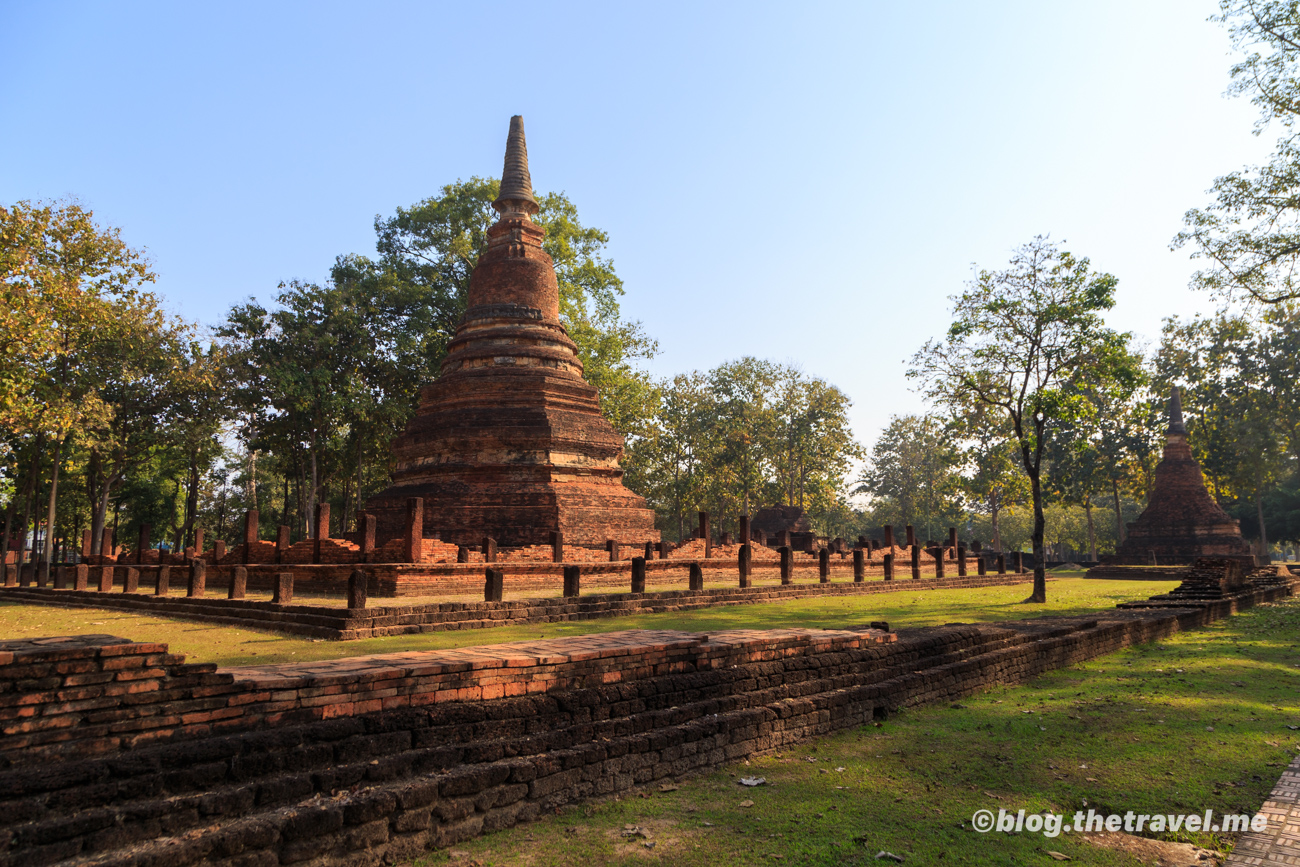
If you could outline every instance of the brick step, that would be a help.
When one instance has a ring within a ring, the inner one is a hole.
[[[0,772],[0,865],[66,863],[152,865],[403,861],[483,832],[508,827],[577,800],[689,774],[865,722],[901,707],[956,699],[1000,683],[1019,683],[1050,670],[1207,623],[1245,605],[1290,595],[1286,585],[1227,600],[1166,611],[1120,610],[1093,619],[1081,617],[902,630],[897,641],[864,641],[842,631],[724,631],[706,636],[668,631],[632,632],[467,649],[443,654],[399,654],[331,663],[252,667],[219,674],[195,670],[199,686],[250,701],[321,700],[336,718],[285,722],[266,716],[265,724],[163,744],[120,743],[93,759],[66,752]],[[40,676],[37,667],[60,665],[71,651],[7,646],[15,679]],[[108,662],[131,652],[155,668],[167,661],[161,646],[112,645],[99,635],[105,672],[124,667]],[[490,700],[470,686],[511,680],[554,683],[548,691]],[[391,711],[368,699],[431,677],[423,702]],[[439,685],[446,671],[463,671],[474,677]],[[379,684],[370,693],[352,693],[351,684]],[[545,665],[568,673],[554,680]]]
[[[942,694],[961,694],[960,679],[1029,643],[1059,641],[1094,623],[1022,633],[970,629],[932,636],[919,629],[908,651],[890,665],[868,658],[817,666],[806,681],[790,675],[783,686],[740,693],[734,686],[753,675],[743,671],[722,684],[715,695],[684,703],[694,676],[676,676],[677,687],[628,703],[623,717],[587,721],[574,708],[616,707],[606,690],[586,690],[556,702],[550,717],[525,714],[516,737],[460,743],[436,742],[414,749],[414,733],[379,721],[366,733],[336,738],[328,751],[305,736],[313,726],[261,735],[265,747],[302,747],[279,756],[234,753],[240,738],[99,762],[114,775],[115,791],[108,792],[98,774],[89,774],[81,790],[60,790],[59,811],[77,802],[77,814],[25,821],[17,804],[0,802],[14,849],[22,852],[24,864],[142,865],[165,853],[170,864],[209,862],[235,857],[249,844],[278,847],[283,860],[344,854],[439,822],[444,826],[434,841],[424,837],[422,846],[446,846],[485,831],[531,819],[573,799],[690,775],[744,755],[730,747],[740,733],[766,731],[764,749],[771,750],[873,719],[883,699],[889,709]],[[193,791],[158,798],[130,778],[132,770]],[[441,731],[469,736],[493,713],[487,709]],[[22,791],[21,780],[0,777],[0,791]],[[222,763],[227,774],[243,774],[239,780],[218,780]],[[549,731],[521,730],[527,725],[550,724]],[[605,767],[611,760],[619,765],[613,779]],[[803,720],[775,729],[774,720]],[[335,737],[355,728],[334,725]]]
[[[1029,575],[998,576],[865,582],[801,583],[740,588],[711,588],[703,591],[671,590],[642,594],[620,593],[590,594],[571,599],[552,597],[500,602],[453,602],[352,609],[305,605],[277,605],[271,602],[201,597],[157,597],[152,595],[10,587],[0,590],[5,596],[46,604],[134,611],[326,639],[345,640],[423,632],[583,620],[638,614],[694,610],[741,604],[769,603],[821,595],[871,594],[917,590],[970,588],[1014,584],[1029,580]]]
[[[81,863],[139,865],[174,847],[157,839],[185,837],[186,863],[238,853],[238,840],[248,833],[264,835],[268,823],[285,842],[311,847],[310,835],[295,834],[304,812],[334,827],[365,823],[366,803],[394,801],[405,810],[416,791],[426,793],[425,804],[440,800],[444,820],[472,814],[479,805],[472,801],[485,788],[514,782],[509,792],[493,795],[491,808],[505,807],[529,797],[541,797],[537,811],[548,811],[546,779],[612,757],[626,757],[625,768],[639,783],[683,776],[727,760],[723,745],[739,730],[798,712],[817,721],[786,730],[773,749],[844,726],[845,687],[837,685],[819,692],[809,686],[766,702],[728,708],[734,702],[704,701],[638,715],[636,732],[603,736],[601,730],[615,726],[578,725],[582,742],[568,730],[556,738],[538,737],[474,744],[475,752],[489,761],[465,762],[459,749],[443,747],[400,750],[402,732],[377,741],[374,757],[343,763],[325,760],[287,772],[279,767],[259,777],[225,785],[214,784],[214,762],[201,762],[173,772],[197,791],[168,797],[126,798],[120,781],[115,795],[93,806],[93,785],[83,788],[80,808],[75,814],[18,823],[20,812],[10,810],[10,846],[21,851],[23,864]],[[639,763],[636,758],[675,744],[698,743],[719,736],[712,750],[696,750],[668,764],[655,760]],[[857,685],[857,722],[869,722],[874,711],[865,687]],[[573,798],[560,783],[556,806]],[[59,807],[65,809],[76,794],[62,791]],[[440,843],[447,846],[462,838],[452,834]],[[595,778],[585,788],[600,794]],[[0,853],[0,864],[11,863]]]
[[[737,693],[733,683],[750,675],[722,673],[712,691],[701,691],[695,675],[668,677],[652,691],[626,687],[580,691],[563,699],[505,700],[489,704],[516,713],[509,737],[482,738],[482,726],[503,715],[454,707],[432,711],[448,717],[441,726],[399,728],[430,712],[389,714],[384,721],[342,720],[253,735],[235,736],[128,752],[114,758],[82,761],[51,775],[42,767],[0,773],[0,828],[10,827],[14,846],[25,851],[23,863],[48,863],[68,857],[69,840],[84,838],[88,847],[98,852],[164,836],[176,836],[198,826],[222,823],[312,799],[335,798],[338,791],[475,766],[495,757],[536,755],[574,748],[597,741],[616,751],[625,740],[672,730],[785,702],[812,702],[820,707],[842,699],[844,690],[890,680],[918,664],[909,658],[891,665],[861,652],[835,666],[820,665],[805,681],[793,675],[783,687]],[[926,663],[945,664],[1005,646],[1017,636],[969,632],[919,646],[947,650]],[[594,708],[604,708],[609,718],[589,720]],[[57,857],[48,862],[36,856],[39,850]],[[59,814],[76,803],[76,815]],[[58,791],[57,801],[48,800],[50,790]],[[536,713],[539,702],[551,712]]]

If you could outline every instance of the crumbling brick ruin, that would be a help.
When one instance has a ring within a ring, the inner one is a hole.
[[[1250,605],[1291,595],[1292,579],[1282,576],[1214,599],[1168,600],[1086,616],[889,631],[883,622],[845,630],[727,631],[707,634],[639,631],[320,662],[227,669],[187,664],[163,646],[98,635],[0,643],[0,863],[239,864],[308,862],[323,865],[395,863],[482,833],[530,821],[567,803],[679,778],[887,716],[902,707],[955,700],[996,684],[1021,683],[1044,672],[1197,627]]]
[[[467,309],[442,365],[440,378],[422,391],[418,412],[392,447],[397,460],[392,487],[369,499],[368,510],[377,517],[381,540],[402,533],[407,498],[423,497],[425,525],[448,542],[470,546],[486,536],[509,546],[546,545],[552,532],[560,531],[571,545],[599,546],[609,539],[636,545],[659,539],[651,509],[622,483],[622,438],[601,414],[596,390],[585,381],[576,346],[560,321],[558,288],[552,261],[540,246],[545,232],[530,219],[539,209],[532,192],[522,118],[512,117],[500,194],[493,205],[501,217],[488,231],[488,244],[471,277]]]
[[[1169,423],[1162,460],[1157,467],[1147,506],[1138,519],[1127,526],[1127,537],[1114,556],[1102,560],[1101,572],[1107,566],[1188,565],[1203,557],[1237,559],[1249,570],[1255,562],[1248,543],[1242,536],[1238,522],[1228,516],[1207,491],[1201,470],[1190,450],[1182,414],[1180,391],[1174,387],[1169,405]]]

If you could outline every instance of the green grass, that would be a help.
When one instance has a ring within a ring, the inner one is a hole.
[[[196,662],[215,662],[226,666],[326,659],[392,652],[441,649],[540,638],[549,638],[630,629],[671,629],[706,632],[725,629],[838,628],[885,619],[892,627],[991,621],[1088,613],[1172,589],[1174,582],[1084,580],[1075,578],[1049,582],[1047,605],[1022,604],[1029,591],[1029,584],[961,590],[909,591],[904,588],[894,593],[836,597],[814,597],[781,602],[560,623],[451,631],[340,642],[303,639],[266,632],[106,610],[64,608],[0,601],[0,635],[11,638],[98,633],[106,633],[134,640],[162,642]]]
[[[1255,608],[1205,629],[1127,650],[1014,687],[999,687],[962,701],[959,708],[945,706],[906,710],[893,718],[684,782],[673,792],[649,791],[563,810],[561,814],[456,846],[480,864],[536,867],[633,863],[684,865],[869,865],[882,849],[921,865],[1053,864],[1048,849],[1088,865],[1137,865],[1133,856],[1099,848],[1071,835],[975,833],[970,818],[976,809],[1065,813],[1091,808],[1103,813],[1254,813],[1300,745],[1300,649],[1300,601]],[[1226,851],[1232,837],[1184,833],[1164,836]],[[647,850],[644,839],[621,836],[626,826],[645,828],[656,846]],[[737,785],[740,776],[763,776],[769,784],[753,789]],[[444,851],[416,863],[437,866],[450,858]]]

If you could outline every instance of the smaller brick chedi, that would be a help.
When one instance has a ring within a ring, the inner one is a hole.
[[[1162,459],[1156,469],[1147,507],[1135,522],[1128,525],[1127,537],[1114,557],[1105,562],[1116,565],[1148,565],[1189,565],[1200,557],[1237,559],[1250,566],[1254,561],[1249,544],[1241,535],[1239,523],[1224,512],[1207,491],[1201,470],[1190,450],[1182,414],[1180,392],[1174,387],[1169,404],[1169,423]]]
[[[424,530],[452,543],[474,545],[486,536],[510,546],[547,544],[553,531],[562,531],[565,544],[603,546],[608,539],[637,544],[660,539],[651,509],[622,483],[623,439],[601,414],[596,390],[585,381],[577,349],[559,318],[559,291],[552,260],[541,246],[546,232],[530,219],[538,210],[531,184],[522,117],[511,118],[500,194],[493,204],[500,218],[487,232],[487,243],[471,277],[466,310],[442,363],[439,378],[422,390],[417,412],[392,447],[396,462],[391,487],[367,501],[382,537],[397,537],[405,527],[407,497],[423,497]]]

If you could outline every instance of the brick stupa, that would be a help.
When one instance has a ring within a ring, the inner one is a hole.
[[[562,531],[566,545],[603,546],[609,538],[630,545],[659,540],[652,510],[622,483],[623,439],[601,414],[596,390],[585,381],[575,345],[559,318],[559,292],[552,260],[541,246],[545,232],[530,219],[539,209],[532,192],[522,118],[511,119],[500,193],[493,206],[500,216],[487,233],[487,245],[471,277],[466,310],[442,363],[439,379],[424,388],[416,414],[392,446],[396,462],[392,487],[368,500],[368,510],[376,516],[380,537],[395,537],[404,531],[407,497],[422,497],[425,534],[440,533],[442,540],[472,546],[487,536],[506,546],[547,544],[552,531]]]
[[[1248,568],[1255,563],[1249,544],[1241,535],[1239,523],[1224,512],[1207,491],[1201,470],[1190,450],[1183,420],[1179,390],[1174,388],[1169,405],[1169,423],[1163,457],[1156,469],[1147,507],[1135,522],[1127,525],[1127,537],[1114,556],[1103,561],[1110,565],[1188,565],[1203,557],[1239,560]]]

